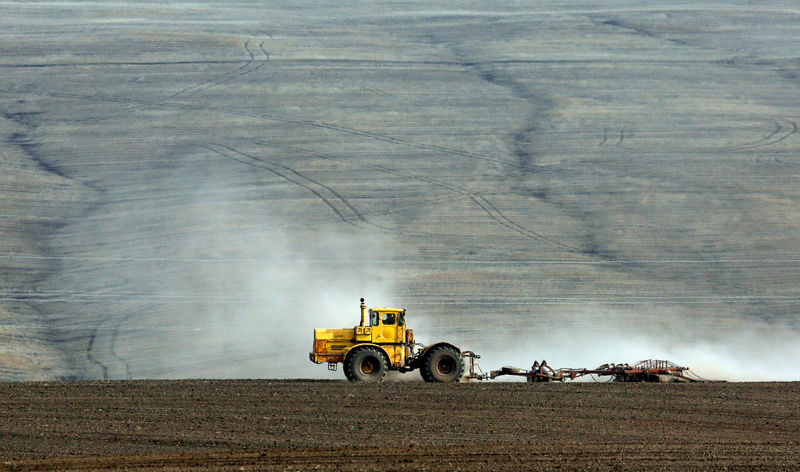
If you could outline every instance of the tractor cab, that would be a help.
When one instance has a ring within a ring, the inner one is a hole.
[[[405,344],[407,341],[405,325],[405,310],[390,308],[377,308],[369,310],[369,315],[372,337],[371,342],[378,344],[387,343],[392,343]]]

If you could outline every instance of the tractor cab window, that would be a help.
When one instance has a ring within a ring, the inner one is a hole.
[[[394,325],[396,322],[396,313],[386,312],[387,313],[383,313],[382,320],[383,324],[386,325]]]
[[[372,326],[378,326],[380,318],[378,317],[380,316],[378,312],[370,311],[371,323]]]
[[[403,326],[404,324],[404,314],[405,313],[401,312],[399,314],[398,312],[398,317],[397,322],[398,326]]]

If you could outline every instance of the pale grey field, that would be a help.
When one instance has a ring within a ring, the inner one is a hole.
[[[358,322],[358,297],[373,305],[405,306],[420,342],[448,339],[484,355],[484,368],[545,358],[555,366],[593,367],[603,362],[665,357],[719,378],[800,379],[800,291],[800,132],[800,10],[795,2],[480,2],[358,3],[254,2],[9,2],[0,4],[0,380],[77,378],[208,377],[341,377],[307,361],[313,327],[347,327]]]

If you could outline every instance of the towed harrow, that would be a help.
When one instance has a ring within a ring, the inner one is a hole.
[[[514,376],[525,377],[527,382],[547,382],[571,380],[586,376],[609,377],[611,381],[622,382],[658,382],[662,383],[677,382],[699,382],[707,380],[696,375],[687,367],[680,366],[670,361],[651,359],[641,361],[633,365],[627,364],[604,364],[594,369],[578,368],[563,368],[555,369],[548,365],[546,361],[535,361],[530,370],[506,366],[498,370],[490,371],[488,375],[481,372],[476,372],[476,365],[473,359],[480,357],[466,350],[465,357],[470,357],[470,363],[466,379],[480,380],[493,379],[502,376]]]

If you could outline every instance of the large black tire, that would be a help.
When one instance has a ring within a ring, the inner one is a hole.
[[[345,359],[344,366],[344,373],[348,380],[355,382],[359,381],[364,382],[382,382],[386,376],[388,369],[388,362],[385,356],[379,349],[371,347],[365,347],[357,350],[351,354]]]
[[[425,366],[423,361],[423,363],[419,369],[420,374],[424,381],[427,382],[434,382],[434,380],[431,376],[428,370]]]
[[[431,350],[427,355],[423,362],[421,372],[423,379],[429,382],[439,382],[446,383],[459,381],[463,374],[464,368],[464,364],[462,356],[454,349],[446,346],[441,346]]]

